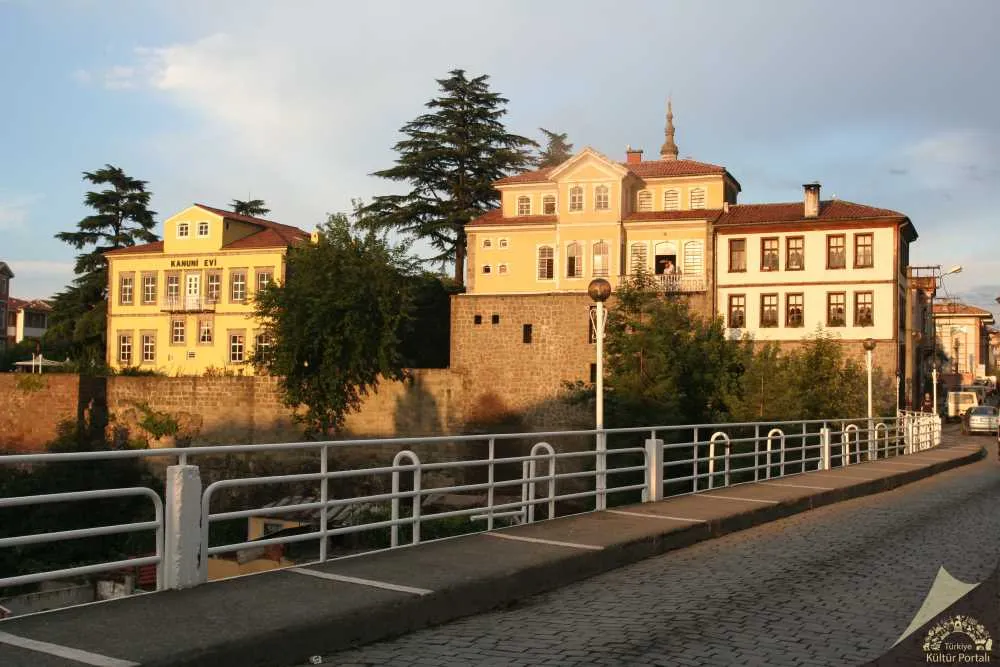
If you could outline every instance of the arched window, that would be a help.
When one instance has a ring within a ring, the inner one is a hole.
[[[648,268],[647,260],[648,256],[648,250],[645,243],[633,243],[630,248],[630,266],[632,273],[636,273],[640,271],[647,272]]]
[[[548,194],[544,196],[542,200],[543,206],[543,215],[552,215],[556,214],[556,199],[555,195]]]
[[[554,276],[554,252],[552,247],[548,246],[541,246],[538,250],[538,260],[537,265],[538,271],[537,275],[539,280],[551,280]]]
[[[697,187],[690,190],[690,209],[706,209],[706,193],[704,188]]]
[[[604,185],[598,185],[595,189],[595,210],[609,210],[609,188]]]
[[[641,212],[644,211],[652,211],[652,193],[646,189],[638,193],[637,198],[637,210]]]
[[[570,200],[569,203],[569,211],[583,211],[583,188],[579,186],[572,186],[569,191]]]
[[[567,278],[578,278],[583,276],[582,255],[582,249],[579,243],[575,242],[571,242],[567,247],[566,253],[567,269]]]
[[[700,241],[687,241],[684,245],[683,271],[688,274],[698,275],[703,274],[704,268],[704,259],[703,243]]]
[[[674,189],[664,191],[664,202],[663,207],[665,211],[680,210],[680,194],[678,190]]]
[[[517,200],[517,216],[527,216],[531,214],[531,204],[529,196],[519,196]]]
[[[608,263],[609,251],[609,247],[607,243],[603,241],[599,241],[593,245],[593,251],[592,266],[593,276],[598,277],[606,277],[609,273]]]
[[[665,241],[655,243],[653,248],[654,258],[654,273],[657,275],[665,274],[670,275],[679,273],[678,261],[676,245],[673,242]]]

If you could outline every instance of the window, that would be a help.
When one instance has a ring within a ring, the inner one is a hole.
[[[47,327],[47,317],[45,313],[35,312],[25,312],[25,326],[29,328],[43,329]]]
[[[856,292],[854,301],[854,326],[863,327],[873,326],[873,292],[869,291],[863,292]]]
[[[745,295],[730,295],[728,298],[728,327],[734,329],[745,327]]]
[[[482,273],[485,274],[490,274],[491,272],[491,266],[489,265],[483,265],[482,268]]]
[[[637,211],[643,212],[645,211],[653,211],[652,202],[652,193],[646,189],[638,193],[637,198]]]
[[[766,272],[779,270],[779,238],[761,238],[761,263],[760,270]]]
[[[245,301],[246,297],[246,272],[241,270],[242,271],[234,271],[230,273],[231,289],[231,302],[241,303]]]
[[[259,293],[265,291],[271,283],[273,279],[273,272],[269,269],[259,269],[255,271],[256,279],[256,291]]]
[[[531,213],[531,204],[529,196],[519,196],[517,200],[517,216],[529,216]]]
[[[581,245],[576,242],[572,242],[567,247],[567,278],[578,278],[583,276],[582,255]]]
[[[786,270],[804,270],[804,237],[788,237],[786,240]]]
[[[142,362],[155,362],[155,334],[149,333],[144,333],[142,336]]]
[[[273,352],[273,344],[272,337],[266,332],[259,332],[255,337],[255,353],[256,361],[263,363],[267,363],[271,360]]]
[[[873,267],[873,233],[861,233],[854,235],[854,264],[855,268],[869,268]]]
[[[595,384],[597,380],[597,367],[595,363],[591,363],[589,366],[590,383]]]
[[[177,238],[188,238],[190,233],[189,224],[186,222],[181,222],[177,224]]]
[[[786,297],[786,327],[798,328],[804,326],[804,294],[788,294]]]
[[[746,272],[746,239],[729,239],[729,272]]]
[[[645,243],[633,243],[630,248],[630,266],[632,273],[644,272],[648,270],[648,265],[647,261],[648,255],[648,250]]]
[[[664,196],[663,207],[665,211],[680,210],[680,195],[679,190],[673,189],[664,191]]]
[[[551,280],[554,276],[554,252],[552,247],[548,246],[543,246],[538,249],[537,272],[537,276],[539,280]]]
[[[119,360],[120,364],[127,366],[131,364],[132,360],[132,334],[120,334],[118,338],[119,352]]]
[[[703,255],[703,245],[701,241],[689,241],[684,244],[684,259],[683,272],[692,275],[700,275],[704,273]]]
[[[595,210],[609,210],[609,188],[604,185],[598,185],[595,190]]]
[[[168,274],[166,278],[166,297],[168,305],[175,305],[179,302],[180,286],[180,276],[177,274]]]
[[[545,195],[542,200],[543,214],[548,215],[552,215],[556,214],[556,196],[549,194],[551,195]],[[582,208],[582,201],[581,206]]]
[[[570,196],[569,207],[570,211],[583,211],[583,188],[579,186],[572,186],[569,191],[569,198]]]
[[[491,315],[491,324],[494,325],[499,325],[500,323],[500,315],[495,313]]]
[[[221,290],[221,274],[217,273],[210,273],[207,275],[206,296],[209,303],[216,303],[220,300]]]
[[[593,245],[592,252],[592,266],[593,276],[598,277],[607,277],[609,272],[608,263],[609,248],[607,243],[603,241],[599,241]]]
[[[211,344],[213,341],[213,323],[211,319],[199,319],[199,344]]]
[[[488,249],[492,248],[492,240],[488,238],[484,238],[482,241],[482,248],[484,249]]]
[[[692,188],[690,191],[690,209],[706,209],[706,192],[704,188]]]
[[[845,244],[845,235],[840,234],[836,235],[827,235],[827,269],[842,269],[846,267]]]
[[[761,300],[760,326],[763,328],[778,327],[778,294],[762,294]]]
[[[501,275],[504,275],[508,273],[508,265],[506,264],[499,264],[497,267],[497,273]]]
[[[133,302],[134,278],[133,274],[129,273],[130,274],[122,274],[120,280],[120,303],[123,305],[131,305]]]
[[[523,324],[522,329],[522,342],[525,344],[532,344],[532,324]]]
[[[845,326],[845,315],[846,295],[842,292],[827,294],[827,327],[841,327]]]
[[[198,223],[197,233],[198,237],[204,238],[209,236],[209,223],[206,221],[202,221]]]
[[[186,337],[186,320],[181,318],[171,320],[171,342],[174,344],[184,344]]]
[[[143,281],[142,304],[155,304],[157,291],[156,276],[155,274],[142,274]]]
[[[231,332],[229,338],[229,359],[230,363],[243,363],[245,360],[245,335],[241,332]]]
[[[507,238],[500,238],[498,242],[498,247],[501,249],[507,249],[509,246],[509,242]]]
[[[477,314],[475,315],[474,316],[474,325],[481,325],[482,323],[482,316],[481,314]]]

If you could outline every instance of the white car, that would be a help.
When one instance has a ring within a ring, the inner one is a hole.
[[[987,405],[981,405],[969,409],[966,414],[963,420],[963,433],[967,434],[972,433],[997,433],[1000,426],[1000,418],[996,407]]]

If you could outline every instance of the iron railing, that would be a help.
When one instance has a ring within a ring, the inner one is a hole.
[[[245,549],[312,541],[318,543],[318,561],[329,560],[331,538],[370,531],[388,532],[388,549],[422,542],[421,528],[445,519],[466,518],[489,531],[501,523],[530,523],[542,518],[605,509],[610,505],[647,501],[913,453],[940,444],[940,418],[927,413],[901,412],[893,418],[663,426],[594,430],[218,446],[187,448],[0,455],[0,465],[77,464],[113,459],[168,457],[178,463],[166,469],[166,508],[155,490],[136,487],[0,498],[0,509],[63,502],[132,496],[149,496],[154,508],[154,520],[1,538],[0,549],[129,532],[154,531],[155,554],[115,561],[0,578],[0,588],[69,576],[92,574],[143,565],[157,566],[157,589],[184,587],[206,582],[208,558]],[[259,461],[265,454],[307,453],[317,465],[315,472],[219,478],[202,488],[199,468],[190,463],[200,458],[239,454]],[[283,516],[306,516],[304,533],[212,543],[210,526],[224,521]],[[290,486],[312,489],[315,496],[296,502],[219,510],[217,500],[227,492],[252,488],[279,489]],[[334,465],[352,452],[385,452],[384,464]],[[384,508],[359,520],[332,523],[345,507]],[[456,509],[434,508],[433,499],[463,497],[467,506]]]

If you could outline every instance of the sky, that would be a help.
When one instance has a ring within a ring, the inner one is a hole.
[[[351,201],[400,190],[369,174],[392,166],[399,127],[421,113],[451,69],[489,75],[492,89],[508,99],[506,122],[511,131],[538,139],[540,127],[568,133],[577,150],[587,145],[622,161],[628,143],[655,157],[663,139],[664,105],[671,95],[681,156],[726,166],[742,185],[739,203],[801,200],[801,184],[818,179],[825,199],[831,196],[906,212],[921,235],[910,251],[915,265],[963,266],[963,272],[944,278],[944,293],[996,311],[1000,287],[1000,235],[994,198],[1000,188],[1000,91],[994,70],[1000,59],[1000,3],[990,0],[915,3],[909,0],[642,1],[538,0],[364,2],[232,0],[0,0],[0,258],[13,268],[12,296],[47,298],[72,280],[74,249],[53,237],[85,217],[83,173],[111,163],[148,182],[160,222],[194,202],[225,207],[232,199],[265,198],[273,219],[310,230],[330,213],[349,210]]]

